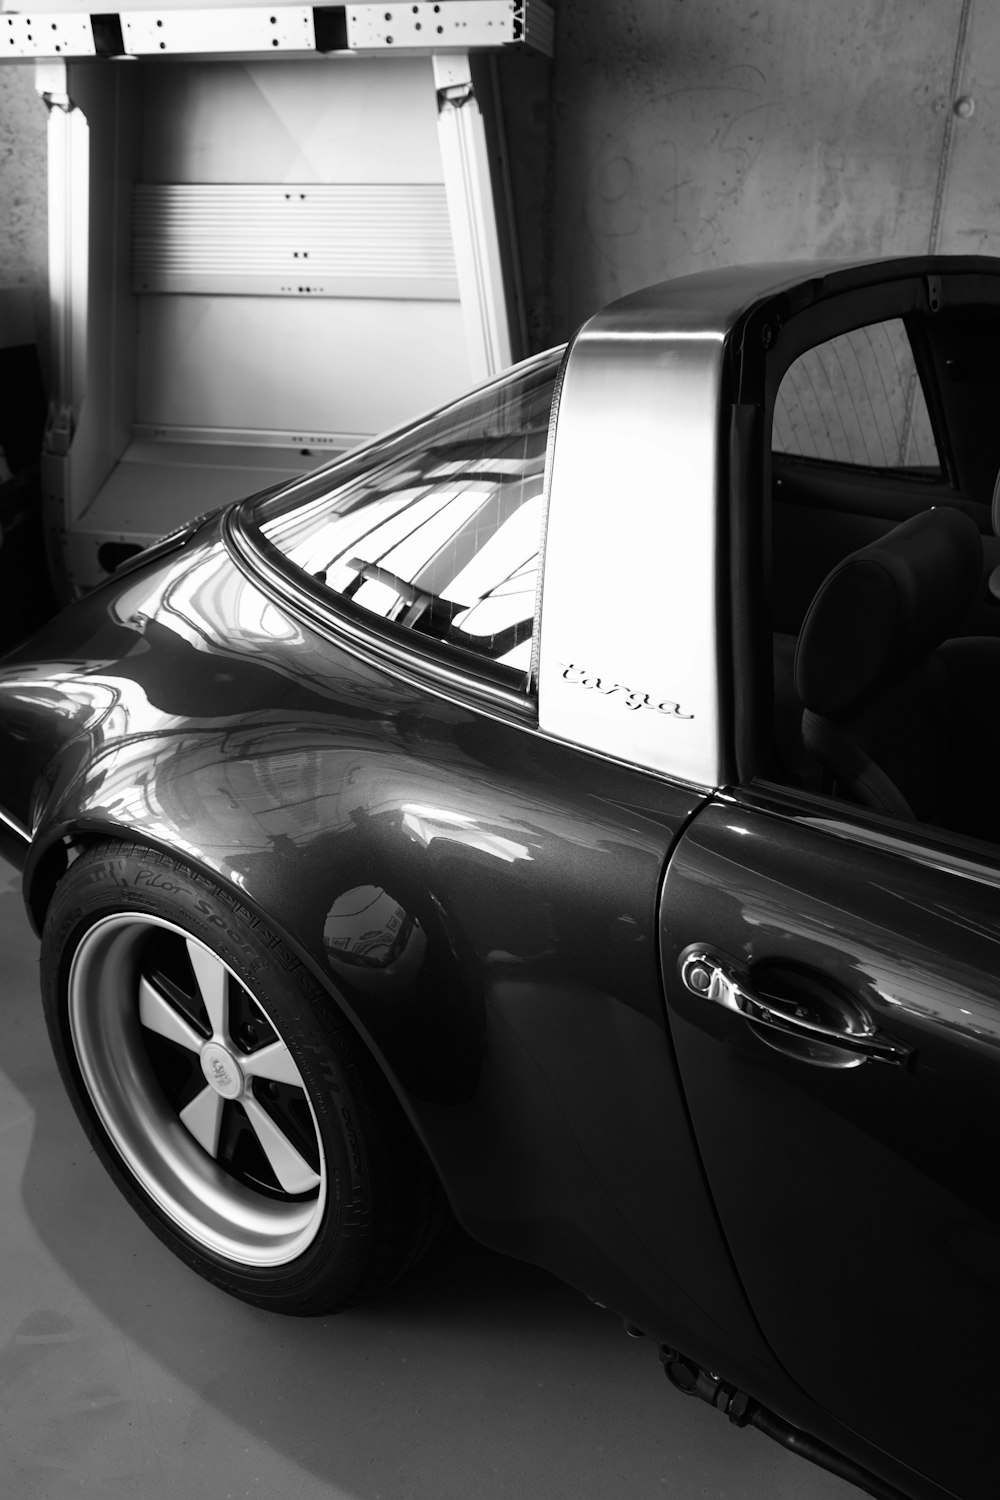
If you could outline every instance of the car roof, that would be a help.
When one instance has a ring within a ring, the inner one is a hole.
[[[781,295],[790,296],[796,311],[827,297],[910,277],[968,275],[1000,278],[1000,258],[981,256],[923,256],[833,260],[772,262],[716,268],[674,278],[637,290],[611,303],[584,324],[579,336],[639,336],[653,324],[693,337],[725,336],[751,309]]]

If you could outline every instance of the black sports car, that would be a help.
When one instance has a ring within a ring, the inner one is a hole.
[[[671,1381],[882,1495],[992,1500],[1000,1297],[1000,991],[1000,610],[993,593],[1000,262],[969,258],[740,269],[683,279],[624,299],[591,320],[568,346],[524,363],[464,400],[279,489],[193,523],[132,561],[0,662],[0,820],[42,943],[42,996],[61,1073],[99,1158],[154,1231],[199,1272],[246,1301],[301,1315],[347,1307],[403,1273],[452,1215],[488,1246],[545,1266],[658,1341]]]

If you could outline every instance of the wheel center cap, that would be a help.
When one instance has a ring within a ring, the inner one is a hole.
[[[244,1092],[244,1078],[238,1062],[226,1048],[215,1042],[209,1042],[202,1049],[200,1056],[201,1067],[208,1084],[225,1099],[235,1099]]]

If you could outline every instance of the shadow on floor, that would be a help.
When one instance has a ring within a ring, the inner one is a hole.
[[[520,1500],[640,1500],[655,1495],[780,1500],[848,1500],[858,1492],[668,1389],[651,1342],[628,1340],[615,1320],[537,1269],[493,1255],[458,1232],[378,1302],[337,1317],[298,1321],[248,1308],[201,1281],[152,1237],[104,1175],[62,1093],[41,1021],[36,972],[36,946],[13,890],[0,896],[0,987],[7,1013],[4,1050],[0,1057],[0,1151],[8,1224],[3,1254],[11,1277],[0,1301],[12,1334],[0,1355],[0,1401],[26,1453],[25,1424],[40,1427],[21,1469],[26,1497],[143,1495],[144,1500],[179,1500],[190,1495],[284,1493],[291,1500],[465,1500],[517,1495]],[[91,1472],[98,1429],[126,1453],[114,1478],[78,1488],[70,1480]],[[20,1205],[12,1157],[20,1149]]]

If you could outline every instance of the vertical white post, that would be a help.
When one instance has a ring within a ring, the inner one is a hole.
[[[471,370],[474,380],[487,379],[512,363],[512,344],[484,120],[473,86],[468,54],[435,54],[432,59],[439,108],[438,131],[463,318]]]
[[[57,588],[64,587],[62,543],[67,525],[75,518],[70,448],[86,392],[87,359],[89,182],[89,128],[86,118],[70,100],[67,65],[62,62],[36,64],[35,87],[48,109],[48,197],[49,301],[51,324],[51,393],[41,466],[43,504],[52,565]]]

